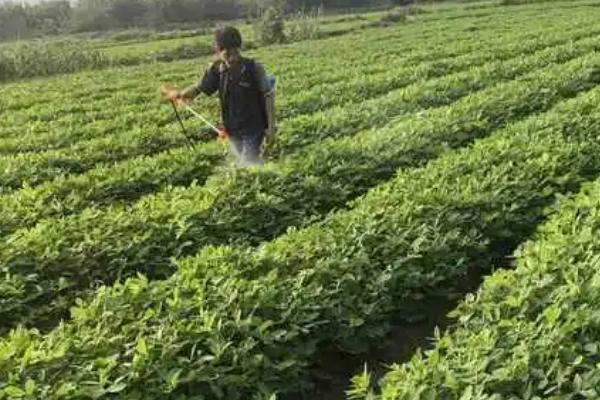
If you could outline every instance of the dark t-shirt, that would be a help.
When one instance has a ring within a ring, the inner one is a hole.
[[[235,78],[221,61],[212,64],[198,83],[198,89],[207,95],[219,92],[222,111],[223,122],[227,130],[231,133],[248,130],[264,130],[267,126],[266,112],[264,105],[264,96],[270,89],[264,68],[258,63],[248,59],[243,59],[241,73]]]
[[[209,96],[215,93],[219,88],[219,83],[220,79],[218,69],[218,67],[213,64],[206,71],[201,79],[198,83],[198,89],[203,93]]]

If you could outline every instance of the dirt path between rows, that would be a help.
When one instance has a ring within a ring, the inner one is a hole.
[[[446,316],[467,293],[475,292],[480,285],[485,275],[482,271],[474,267],[470,269],[466,279],[451,300],[447,297],[432,299],[424,304],[426,319],[418,322],[411,322],[397,321],[392,325],[392,329],[381,347],[375,348],[364,354],[350,355],[335,349],[326,349],[322,351],[319,361],[313,369],[315,388],[308,392],[291,396],[286,400],[347,400],[346,394],[352,377],[363,371],[366,363],[374,384],[388,371],[387,367],[393,363],[401,363],[409,360],[418,348],[425,349],[431,346],[436,326],[442,331],[452,322]],[[510,257],[498,261],[495,265],[510,267]]]

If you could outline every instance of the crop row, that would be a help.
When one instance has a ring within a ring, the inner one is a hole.
[[[526,72],[528,62],[535,68],[540,61],[534,58],[527,58],[527,64],[520,64],[518,59],[505,63],[501,61],[484,66],[494,71],[478,75],[479,70],[467,71],[424,82],[422,85],[412,85],[408,87],[390,91],[383,96],[342,107],[336,107],[308,115],[303,115],[287,121],[282,127],[295,132],[310,132],[310,135],[280,135],[270,150],[271,155],[285,154],[296,147],[305,145],[326,138],[339,137],[346,130],[357,131],[361,129],[376,128],[406,113],[416,111],[420,108],[428,108],[443,105],[468,93],[482,88],[491,83],[498,82],[503,79],[511,79],[519,75],[520,71]],[[549,56],[549,62],[569,59],[581,54],[578,50],[580,44],[584,51],[594,51],[597,47],[597,40],[592,38],[574,44],[561,47],[563,54],[556,54],[551,50],[541,53],[540,57]],[[412,107],[404,102],[414,98],[418,99]],[[519,55],[519,51],[511,52],[510,50],[506,53],[509,57]],[[470,58],[471,67],[482,63]],[[534,51],[538,47],[534,44],[529,51]],[[502,60],[502,52],[498,51],[498,57]],[[527,51],[526,44],[520,51]]]
[[[101,74],[87,75],[91,78],[86,85],[78,77],[71,80],[84,90],[84,94],[79,90],[73,90],[65,79],[56,79],[49,82],[60,83],[60,89],[36,82],[36,96],[25,95],[29,97],[42,97],[44,92],[53,93],[56,101],[56,93],[63,93],[66,99],[48,108],[42,100],[46,108],[28,107],[25,115],[18,112],[5,113],[1,124],[6,136],[23,137],[24,132],[31,132],[25,135],[34,141],[23,140],[20,148],[24,150],[35,148],[45,142],[59,146],[70,142],[68,138],[101,136],[105,124],[108,132],[138,126],[143,120],[145,125],[162,124],[171,119],[168,108],[164,108],[162,112],[157,112],[158,107],[148,107],[147,103],[154,95],[154,91],[147,88],[156,85],[156,76],[169,77],[169,68],[161,66],[162,72],[156,67],[130,70],[127,74],[136,74],[135,85],[124,77],[122,72],[107,71]],[[406,65],[433,60],[445,55],[453,56],[459,47],[456,43],[449,47],[441,37],[429,45],[424,43],[419,52],[407,52],[407,42],[415,46],[413,41],[386,39],[386,52],[366,42],[362,51],[357,51],[361,65],[349,64],[350,70],[357,69],[355,76],[364,76],[374,70],[373,59],[378,71],[384,71],[392,63],[398,63],[398,53],[407,58]],[[297,62],[299,54],[295,51],[294,62],[284,62],[280,57],[271,63],[276,70],[285,67],[280,76],[284,78],[281,89],[286,93],[297,93],[300,88],[315,85],[321,87],[329,82],[331,72],[338,79],[347,80],[347,70],[338,68],[304,51],[302,55],[302,62]],[[179,83],[196,79],[198,64],[184,66],[180,64],[177,72],[188,71],[181,76],[169,78]],[[555,25],[558,32],[569,28],[567,19],[561,18],[559,23],[548,19],[549,26],[537,25],[528,28],[526,32],[536,29],[537,35]],[[482,31],[478,37],[466,36],[470,45],[469,50],[479,49],[481,44],[474,40],[487,36]],[[289,65],[300,66],[299,73],[295,74],[287,70]],[[520,41],[533,36],[526,33],[520,35]],[[90,130],[82,129],[82,125],[91,122]],[[436,54],[431,48],[436,41],[438,49]],[[9,101],[13,101],[15,90],[11,90]],[[489,32],[498,23],[485,28]],[[9,151],[11,147],[5,147],[4,152]],[[202,107],[206,107],[207,102],[202,102]],[[275,50],[276,55],[284,52]],[[18,142],[10,145],[18,147]],[[314,77],[309,77],[311,70]],[[343,62],[348,63],[347,56]],[[418,40],[419,36],[410,39]],[[448,29],[443,30],[449,34]]]
[[[84,174],[62,176],[34,188],[23,189],[0,197],[1,234],[7,234],[19,228],[30,226],[45,217],[66,215],[80,211],[90,204],[103,205],[118,201],[130,201],[168,184],[186,184],[195,179],[203,182],[223,158],[223,149],[212,144],[186,149],[178,149],[153,156],[127,160],[115,166],[99,166]],[[409,87],[401,92],[394,92],[375,105],[366,107],[367,113],[348,108],[344,110],[344,115],[335,118],[331,128],[340,130],[329,134],[327,130],[317,137],[311,136],[313,140],[329,137],[349,136],[369,123],[369,115],[375,120],[386,114],[394,115],[449,103],[471,91],[478,90],[502,80],[508,80],[534,69],[556,62],[563,62],[591,51],[597,47],[599,40],[592,38],[535,53],[523,59],[520,55],[512,61],[497,61],[489,65]],[[284,125],[281,136],[292,138],[287,153],[299,146],[296,137],[311,129],[319,129],[315,123],[307,125],[300,124],[289,129]],[[540,45],[536,43],[520,48],[523,53],[530,52]],[[471,65],[482,62],[469,56]],[[361,120],[363,124],[353,125],[354,120]],[[413,79],[411,73],[407,73],[405,79]],[[499,57],[503,55],[502,49],[498,49]],[[400,73],[395,79],[403,79]],[[351,123],[345,126],[344,120]]]
[[[597,35],[600,31],[595,29],[591,26],[578,26],[574,29],[556,30],[562,24],[558,24],[547,31],[538,31],[532,32],[528,35],[511,33],[501,36],[496,28],[494,37],[485,38],[479,37],[477,45],[484,46],[489,50],[467,46],[445,46],[445,50],[452,49],[452,53],[445,58],[438,53],[435,60],[428,59],[417,62],[388,59],[372,61],[366,55],[364,63],[373,66],[379,66],[380,71],[376,72],[374,68],[369,71],[363,71],[359,68],[353,68],[346,76],[351,76],[355,79],[344,81],[334,85],[319,86],[299,93],[293,96],[294,105],[289,107],[284,100],[281,112],[282,116],[294,116],[300,114],[307,114],[347,102],[360,100],[384,93],[391,88],[398,88],[396,73],[409,68],[414,68],[414,75],[409,80],[406,76],[401,76],[400,82],[413,82],[418,79],[432,78],[464,69],[470,66],[475,67],[486,61],[503,59],[552,46],[556,46],[566,42],[572,42]],[[389,62],[399,63],[407,66],[403,68],[397,63],[394,67],[394,73],[390,74]],[[294,108],[301,108],[301,113],[295,112]],[[356,81],[363,81],[359,86]]]
[[[14,113],[20,109],[28,110],[37,103],[50,104],[55,97],[55,90],[50,93],[50,89],[58,85],[67,83],[71,87],[67,94],[73,94],[73,100],[84,98],[98,94],[96,87],[100,85],[106,90],[100,90],[101,94],[106,91],[107,86],[113,90],[133,87],[130,80],[115,78],[120,74],[137,74],[141,71],[148,71],[155,80],[160,73],[164,74],[167,80],[184,78],[188,80],[196,78],[209,60],[208,58],[199,61],[188,61],[137,68],[115,70],[102,72],[100,76],[106,75],[105,79],[97,80],[99,72],[79,74],[73,76],[40,81],[44,90],[36,96],[31,96],[26,92],[16,97],[3,98],[6,108]],[[334,54],[340,51],[340,44],[345,39],[339,38],[334,40],[320,42],[323,46],[294,45],[273,49],[268,52],[256,52],[261,58],[265,57],[268,65],[272,64],[275,71],[278,75],[295,76],[297,72],[305,79],[305,83],[315,83],[324,82],[328,75],[334,71],[333,66],[321,63],[322,77],[315,76],[315,81],[306,81],[312,71],[305,68],[305,64],[312,65],[317,62],[320,58],[311,54],[319,54],[316,50],[327,51]],[[403,51],[409,52],[417,47],[414,42],[403,40],[398,41],[399,28],[379,30],[379,34],[374,33],[354,38],[353,42],[368,52],[381,55],[381,50],[366,46],[368,39],[378,39],[383,32],[391,36],[389,40],[391,44],[402,46]],[[301,53],[305,56],[302,62],[288,63],[277,63],[278,58],[297,58]],[[4,88],[11,90],[25,86],[21,83],[13,85],[8,85]],[[355,57],[350,56],[349,61],[361,60],[361,52],[357,52]],[[422,40],[432,33],[428,32],[424,37],[417,35],[416,39]],[[141,93],[145,92],[144,87],[139,87]],[[77,102],[73,102],[72,106],[78,106]],[[39,116],[42,110],[36,110]],[[337,77],[341,76],[337,70]],[[67,108],[72,105],[66,104]]]
[[[101,166],[93,169],[84,174],[63,176],[34,188],[23,189],[0,197],[0,214],[2,218],[0,233],[4,235],[17,229],[27,227],[46,217],[67,215],[79,211],[90,205],[105,205],[115,202],[130,201],[168,184],[186,184],[195,179],[203,182],[223,158],[223,149],[213,143],[188,149],[177,149],[154,156],[128,160],[114,166]],[[378,109],[382,113],[387,110],[393,115],[449,103],[471,91],[479,90],[502,80],[509,80],[534,69],[580,56],[594,49],[598,43],[597,39],[587,39],[576,43],[547,49],[523,58],[519,56],[511,61],[498,61],[485,66],[410,87],[402,91],[386,97],[384,101],[366,109],[373,110]],[[352,121],[351,115],[368,118],[355,110],[347,110],[346,114],[336,119],[340,123],[331,125],[345,136],[350,136],[358,127],[349,125],[345,127],[343,121]],[[283,129],[282,136],[294,138],[307,130],[305,125],[300,125],[294,130]],[[340,133],[325,134],[323,138],[339,137]],[[384,114],[375,114],[375,119]],[[389,110],[390,104],[394,107]]]
[[[472,56],[459,57],[445,64],[441,62],[434,65],[418,66],[398,71],[392,80],[380,76],[380,82],[373,91],[392,90],[385,97],[364,101],[349,102],[345,105],[283,121],[281,134],[272,154],[296,151],[300,147],[324,137],[350,134],[370,126],[378,126],[386,122],[386,118],[421,107],[446,104],[448,97],[439,95],[440,91],[453,93],[455,98],[463,94],[460,89],[454,89],[450,85],[459,85],[464,77],[460,76],[446,81],[433,80],[431,84],[415,85],[406,93],[400,93],[403,97],[419,95],[421,99],[411,108],[406,108],[407,104],[398,103],[398,92],[391,89],[401,87],[419,79],[421,75],[442,74],[444,68],[450,71],[484,63],[495,56],[484,52],[479,58]],[[148,155],[184,144],[185,140],[175,126],[166,132],[157,128],[131,132],[123,136],[112,135],[80,143],[65,149],[36,153],[19,154],[0,158],[0,175],[3,179],[4,190],[20,188],[23,184],[36,185],[64,173],[82,173],[92,168],[98,163],[116,161],[142,155]],[[496,51],[497,58],[513,56],[565,40],[551,36],[548,42],[539,41],[526,42],[519,46],[510,45],[504,50],[500,48]],[[572,44],[573,48],[565,46],[566,56],[580,52],[580,46],[591,50],[595,46],[593,38]],[[481,81],[469,82],[470,91],[477,89]],[[515,76],[508,68],[502,73],[509,78]],[[315,132],[309,136],[305,132]],[[210,146],[210,152],[212,153],[214,146]],[[467,74],[467,80],[472,75]]]
[[[172,121],[171,109],[167,107],[159,107],[154,91],[148,91],[151,81],[155,79],[153,71],[149,70],[142,76],[138,76],[135,91],[128,87],[124,90],[110,86],[106,87],[105,82],[111,85],[116,79],[108,74],[101,79],[95,76],[93,81],[89,83],[91,93],[87,101],[83,101],[81,94],[76,94],[77,101],[60,101],[58,106],[47,107],[43,110],[30,108],[24,116],[14,112],[4,114],[12,119],[4,122],[3,127],[10,127],[18,133],[18,137],[3,141],[3,152],[8,152],[23,145],[22,150],[39,147],[46,144],[63,145],[70,142],[70,138],[80,138],[100,136],[125,130],[133,126],[149,126],[164,125],[166,121]],[[319,68],[321,82],[307,95],[303,93],[304,98],[294,100],[301,86],[307,84],[306,79],[300,76],[290,79],[288,75],[284,75],[283,90],[295,95],[280,97],[284,102],[279,104],[280,112],[287,116],[300,113],[303,107],[310,104],[313,109],[323,106],[321,98],[336,99],[339,92],[346,87],[327,84],[327,74],[323,73],[323,68]],[[359,84],[358,77],[363,78],[376,68],[388,65],[393,60],[397,63],[400,59],[394,53],[396,45],[388,46],[393,58],[388,58],[389,54],[379,59],[373,49],[361,52],[366,61],[361,74],[359,69],[353,80]],[[217,112],[214,102],[202,101],[200,105],[203,109],[209,104],[213,115]],[[349,75],[341,73],[338,68],[334,68],[337,74],[342,76],[347,80]],[[322,91],[335,94],[331,96],[323,96]],[[63,90],[64,94],[72,95],[72,90]],[[43,129],[50,129],[51,134],[44,134]],[[57,80],[63,88],[66,82]],[[464,48],[464,52],[471,51],[472,47]],[[118,82],[130,82],[127,80],[117,79]],[[375,58],[378,62],[372,62],[371,57]],[[56,92],[47,87],[46,91]],[[69,108],[61,111],[66,104]],[[403,51],[401,45],[398,51]]]
[[[34,229],[17,231],[0,246],[0,268],[7,274],[2,284],[0,318],[5,328],[20,322],[41,327],[51,326],[70,304],[71,299],[97,282],[109,283],[118,278],[142,272],[161,279],[172,272],[171,257],[194,253],[203,246],[230,242],[253,244],[275,237],[289,227],[306,225],[389,177],[400,167],[417,166],[441,153],[448,147],[461,146],[479,136],[483,136],[506,121],[546,108],[562,98],[597,85],[599,78],[595,72],[600,62],[600,56],[593,55],[529,74],[516,81],[496,86],[467,98],[454,105],[433,110],[398,123],[380,132],[369,131],[341,142],[331,140],[320,144],[294,158],[261,171],[236,171],[217,174],[203,187],[170,190],[144,199],[131,208],[111,207],[105,210],[88,209],[72,217],[42,221]]]
[[[68,148],[36,153],[17,154],[0,158],[0,174],[5,192],[8,188],[18,188],[24,184],[35,185],[62,173],[82,173],[100,162],[109,162],[141,155],[147,155],[183,144],[184,139],[175,125],[169,131],[157,127],[129,132],[125,135],[112,135],[78,143]],[[377,105],[373,110],[368,109],[375,101],[362,103],[363,112],[352,113],[354,119],[347,118],[352,107],[332,109],[330,114],[318,113],[313,118],[301,117],[283,124],[282,130],[289,132],[304,132],[318,128],[323,135],[354,125],[358,128],[362,127],[381,116],[391,116]],[[418,79],[414,72],[421,69],[417,66],[398,73],[395,82],[400,86],[410,83],[412,79]],[[311,135],[299,134],[297,142],[301,139],[305,142],[312,139]],[[369,120],[364,119],[365,114],[372,116]],[[286,138],[283,133],[280,138]]]
[[[137,87],[115,87],[108,91],[104,86],[104,82],[116,81],[107,72],[105,77],[94,76],[88,95],[74,94],[69,90],[65,90],[65,81],[61,81],[61,92],[70,97],[74,97],[78,101],[60,101],[58,106],[46,107],[46,109],[29,109],[26,114],[12,112],[6,113],[2,125],[6,132],[12,132],[12,138],[7,137],[1,142],[0,151],[5,154],[16,151],[30,151],[50,147],[63,147],[77,140],[83,140],[106,135],[138,126],[162,125],[173,118],[169,109],[158,107],[158,103],[152,102],[155,107],[148,107],[148,103],[156,93],[147,90],[155,76],[136,77]],[[352,88],[344,90],[343,84],[348,78],[348,73],[330,65],[320,66],[316,65],[323,62],[304,56],[304,62],[286,63],[303,66],[301,73],[297,75],[283,72],[282,93],[294,93],[294,96],[286,96],[281,98],[292,100],[291,104],[280,103],[280,112],[283,117],[305,112],[304,109],[314,110],[326,106],[321,100],[323,91],[326,98],[336,99],[336,96],[327,96],[327,93],[356,93]],[[367,46],[360,53],[364,62],[361,66],[349,66],[354,71],[351,76],[363,79],[375,72],[388,72],[390,63],[398,64],[402,59],[398,54],[408,59],[407,65],[412,65],[410,54],[406,52],[405,45],[401,42],[397,44],[387,38],[387,52],[383,54],[377,47]],[[436,60],[440,59],[444,52],[456,56],[455,51],[464,52],[473,50],[473,46],[481,46],[474,38],[470,38],[470,46],[446,46],[436,54]],[[298,107],[293,99],[301,87],[309,87],[313,84],[317,85],[307,93],[302,94],[306,97]],[[338,88],[328,84],[328,71],[343,79]],[[306,76],[309,71],[318,71],[318,84],[311,82]],[[506,41],[519,37],[519,42],[533,35],[519,34],[506,36]],[[489,49],[502,43],[502,38],[495,37],[489,44]],[[564,31],[567,21],[562,20],[556,27],[556,31]],[[216,115],[216,107],[212,103],[209,109]],[[201,107],[206,108],[209,103],[203,100]],[[539,27],[537,31],[538,37],[544,29]],[[432,53],[428,52],[428,57],[431,62]],[[117,81],[127,81],[117,77]],[[278,64],[286,64],[280,60]],[[141,82],[147,80],[147,85]]]
[[[130,98],[130,105],[122,96],[116,105],[113,97],[101,99],[84,99],[91,104],[75,103],[63,119],[57,116],[57,110],[47,110],[53,117],[42,124],[35,123],[41,116],[31,112],[32,120],[26,121],[25,125],[33,123],[35,130],[0,139],[0,154],[9,154],[18,152],[48,150],[70,146],[76,141],[87,140],[111,134],[116,135],[135,126],[162,126],[166,121],[173,121],[172,110],[167,107],[160,107],[155,98],[152,104],[157,108],[148,107],[146,102],[152,100],[148,93],[134,99],[135,93],[124,96]],[[334,106],[375,96],[398,86],[396,77],[388,71],[390,63],[401,63],[402,58],[391,52],[396,48],[392,45],[389,53],[373,62],[369,61],[371,54],[364,52],[365,62],[363,67],[354,69],[351,75],[346,72],[344,80],[329,84],[325,75],[321,77],[323,81],[307,90],[301,90],[303,86],[302,77],[292,80],[286,74],[282,94],[289,93],[280,97],[278,104],[278,117],[284,119]],[[402,81],[412,82],[418,79],[446,72],[445,64],[450,63],[461,68],[461,64],[453,60],[454,56],[450,58],[440,58],[420,65],[414,76],[401,75]],[[496,37],[487,43],[490,48],[501,46],[503,42],[514,42],[517,37],[521,40],[515,42],[522,44],[522,35],[508,35],[500,39]],[[218,107],[214,101],[207,107],[207,101],[201,101],[200,105],[212,118],[216,116]],[[577,35],[592,35],[594,31],[588,32],[580,28],[572,34],[577,40]],[[571,38],[571,32],[561,32],[555,36],[565,41]],[[545,43],[554,44],[546,39],[537,46],[542,47]],[[471,54],[471,57],[480,60],[484,57]],[[15,121],[23,118],[17,115],[12,117]],[[89,113],[89,108],[100,110]],[[466,47],[464,51],[470,51],[472,47]],[[493,51],[486,53],[493,57]],[[337,75],[342,73],[336,67]],[[463,65],[468,65],[468,58]],[[40,125],[45,132],[39,130]]]
[[[394,366],[384,379],[376,397],[372,392],[369,399],[378,400],[423,399],[434,398],[457,399],[466,397],[483,399],[504,398],[596,398],[600,396],[599,350],[598,345],[600,334],[598,329],[600,266],[600,237],[597,232],[600,213],[600,180],[586,185],[575,198],[563,201],[557,214],[541,227],[535,237],[519,251],[515,269],[511,271],[501,270],[488,277],[476,296],[470,296],[451,314],[457,324],[445,335],[437,338],[435,347],[424,355],[419,353],[407,364]],[[353,390],[356,399],[367,398],[369,388],[362,385]],[[596,125],[593,130],[597,134],[600,126]],[[596,108],[592,113],[599,114]]]
[[[302,387],[307,378],[306,366],[316,358],[321,345],[332,344],[355,351],[383,336],[391,316],[414,316],[419,310],[419,299],[449,286],[464,275],[468,265],[487,263],[499,242],[504,246],[518,244],[543,216],[543,210],[558,194],[576,188],[600,168],[600,145],[596,133],[600,125],[600,90],[596,90],[561,104],[547,114],[530,118],[476,143],[473,147],[446,155],[422,168],[405,172],[353,204],[352,210],[335,214],[325,222],[303,230],[293,231],[258,249],[219,247],[205,248],[198,256],[180,262],[178,272],[166,281],[149,282],[141,276],[99,291],[93,301],[73,308],[74,319],[43,337],[35,331],[16,330],[0,342],[0,392],[7,397],[19,390],[44,399],[87,398],[117,395],[122,398],[173,399],[189,396],[232,399],[269,397],[272,391],[289,392]]]

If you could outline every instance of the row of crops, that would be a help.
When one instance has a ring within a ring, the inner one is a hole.
[[[196,60],[72,75],[0,86],[0,348],[0,399],[282,399],[309,390],[314,380],[311,369],[327,346],[358,354],[387,338],[394,320],[425,317],[421,300],[451,295],[460,289],[470,267],[477,266],[491,273],[496,260],[508,256],[534,233],[550,211],[554,214],[519,255],[515,270],[494,272],[477,294],[458,306],[456,327],[439,336],[433,349],[393,368],[378,386],[356,376],[350,397],[359,399],[560,397],[597,396],[597,311],[594,307],[598,257],[595,232],[600,186],[589,182],[575,199],[556,200],[598,177],[600,168],[600,31],[596,23],[600,10],[592,1],[518,6],[445,7],[420,15],[418,23],[362,31],[323,40],[262,49],[253,53],[282,79],[280,99],[281,131],[268,164],[260,169],[232,169],[227,163],[227,148],[224,142],[203,140],[198,132],[189,147],[168,109],[157,101],[155,87],[161,82],[193,82],[209,60]],[[216,119],[217,105],[203,98],[194,106]]]
[[[488,87],[504,79],[515,78],[537,67],[574,58],[585,54],[598,46],[598,38],[592,37],[542,50],[524,58],[512,58],[506,61],[493,60],[475,68],[475,64],[487,61],[490,55],[472,55],[456,57],[444,76],[425,81],[418,78],[421,68],[408,67],[404,76],[401,71],[393,79],[402,81],[399,89],[393,90],[394,83],[385,82],[391,91],[386,94],[363,102],[353,111],[339,107],[334,110],[310,114],[312,120],[295,123],[296,117],[285,120],[277,150],[288,155],[310,145],[310,142],[321,137],[331,139],[352,134],[370,126],[377,126],[380,119],[391,114],[399,115],[420,109],[448,104],[470,92]],[[206,143],[191,150],[186,148],[165,152],[153,157],[130,160],[108,167],[102,165],[79,175],[69,175],[60,179],[55,179],[28,190],[17,191],[0,196],[2,200],[0,207],[6,217],[0,224],[0,232],[8,233],[26,225],[33,224],[43,217],[62,215],[82,210],[87,204],[106,204],[134,199],[157,188],[162,183],[183,183],[209,176],[217,167],[223,158],[223,149],[218,143]],[[520,51],[539,48],[539,43],[526,42],[516,51],[510,48],[510,57],[518,56]],[[464,62],[471,62],[471,69],[451,74],[455,63],[462,66]],[[51,198],[60,203],[60,209],[44,207],[45,199]],[[302,137],[301,133],[308,130],[317,132],[309,138]],[[502,50],[498,49],[497,56],[502,59]],[[406,85],[415,79],[418,83]],[[326,121],[334,122],[327,126]],[[28,176],[21,167],[20,171]],[[341,133],[336,129],[345,129]],[[48,167],[40,164],[39,168]],[[376,80],[371,88],[377,85]]]
[[[361,129],[380,126],[386,123],[386,117],[427,104],[434,105],[448,101],[447,96],[438,96],[441,88],[452,93],[454,99],[464,93],[454,88],[461,80],[472,80],[474,74],[467,72],[427,83],[425,79],[441,75],[445,77],[454,71],[476,66],[489,67],[488,75],[496,77],[503,74],[508,78],[516,76],[521,72],[505,68],[499,60],[516,56],[552,45],[564,43],[563,47],[557,49],[557,57],[567,58],[582,54],[595,46],[593,40],[594,30],[585,27],[575,32],[569,32],[543,40],[530,40],[517,45],[511,44],[506,50],[502,48],[482,54],[469,53],[415,66],[412,59],[408,61],[411,65],[398,71],[398,75],[383,73],[373,76],[367,83],[363,77],[317,89],[332,90],[326,96],[311,88],[312,95],[300,94],[289,101],[283,100],[282,114],[289,110],[289,117],[284,119],[282,126],[282,140],[275,152],[288,154],[313,140],[312,136],[297,134],[301,132],[319,130],[318,134],[327,137],[355,132]],[[147,159],[147,155],[161,152],[159,159],[173,159],[168,150],[173,147],[178,147],[185,143],[176,126],[161,126],[161,120],[154,120],[154,126],[136,126],[124,135],[113,126],[105,126],[95,121],[89,125],[94,127],[93,139],[85,140],[69,137],[65,148],[46,150],[52,146],[47,139],[54,140],[57,131],[62,136],[64,127],[52,128],[52,134],[46,135],[36,132],[25,137],[5,138],[0,145],[13,151],[22,146],[38,146],[33,150],[0,157],[4,190],[17,189],[24,185],[37,185],[53,179],[57,174],[80,173],[96,176],[107,176],[103,172],[108,162],[125,159],[125,161],[109,168],[129,168],[131,158],[141,153],[141,157],[135,160],[144,166],[137,170],[145,170],[158,161],[153,157]],[[410,89],[420,96],[417,104],[407,109],[404,104],[398,106],[398,94],[410,95]],[[124,105],[122,109],[115,110],[117,121],[119,113],[127,114],[129,119],[146,118],[135,110],[127,111],[129,107]],[[205,152],[206,159],[223,159],[215,155],[215,145],[211,143],[198,149]],[[315,104],[328,108],[306,114],[302,105],[308,104],[315,108]],[[465,83],[475,88],[483,84],[476,81]],[[578,38],[589,39],[572,42],[569,33]],[[77,115],[79,109],[64,111],[70,115]],[[531,62],[540,64],[547,61],[533,58]],[[496,55],[498,59],[495,65],[488,64]],[[30,110],[32,116],[40,116],[37,111]],[[35,126],[41,124],[36,120],[28,122]],[[167,175],[159,184],[170,179],[172,175]],[[5,115],[14,117],[19,113],[11,112]],[[111,110],[108,101],[105,109]],[[423,82],[419,87],[416,82]],[[168,120],[168,113],[163,119]],[[397,91],[404,88],[404,92]]]
[[[381,388],[374,392],[368,384],[368,375],[357,376],[353,390],[354,398],[397,400],[419,398],[471,398],[484,399],[507,398],[596,398],[600,396],[598,367],[599,353],[598,287],[600,280],[600,245],[598,233],[600,214],[600,180],[584,184],[578,195],[563,199],[553,206],[553,215],[518,252],[515,270],[500,270],[490,276],[476,295],[469,296],[452,314],[457,326],[447,334],[437,337],[435,347],[424,355],[419,352],[409,363],[394,366],[382,381]],[[580,170],[597,174],[596,156],[586,152],[597,146],[599,121],[597,114],[600,91],[596,90],[563,105],[577,112],[554,117],[555,121],[563,119],[563,127],[545,125],[538,130],[555,139],[554,145],[563,146],[580,153],[569,160],[576,171],[568,169],[557,170],[565,181],[579,180]],[[528,172],[533,172],[531,165],[550,162],[557,169],[556,161],[565,156],[547,147],[539,150],[538,157],[527,161]],[[589,143],[582,148],[580,141],[585,135]],[[524,136],[518,140],[540,140],[540,138]],[[521,149],[528,147],[520,142]],[[536,153],[531,148],[530,157]],[[573,120],[564,120],[565,115]]]
[[[434,348],[425,355],[419,353],[407,364],[394,366],[384,379],[379,390],[372,391],[365,376],[356,376],[353,393],[357,398],[390,400],[420,398],[456,398],[467,395],[471,398],[483,399],[502,398],[597,398],[600,379],[598,372],[598,289],[600,260],[597,254],[600,250],[597,233],[600,208],[600,180],[585,185],[579,194],[572,199],[562,202],[552,218],[539,229],[534,238],[520,250],[514,271],[498,271],[488,278],[476,296],[471,296],[453,312],[457,327],[445,336],[438,337]]]
[[[55,311],[67,311],[76,295],[97,280],[105,283],[143,271],[157,278],[171,273],[170,257],[195,252],[204,245],[231,242],[256,244],[284,232],[287,227],[306,225],[391,176],[399,166],[419,165],[443,150],[437,144],[429,150],[422,145],[436,139],[444,145],[460,146],[502,124],[505,120],[539,109],[546,108],[574,87],[575,91],[595,83],[596,76],[585,71],[580,60],[555,67],[549,81],[539,80],[547,75],[545,70],[527,74],[508,84],[506,90],[496,88],[504,73],[508,79],[556,61],[563,61],[588,52],[596,46],[596,39],[574,43],[549,49],[525,58],[519,57],[506,62],[495,62],[464,72],[410,86],[376,99],[372,107],[366,102],[360,105],[373,114],[379,110],[395,115],[405,111],[449,103],[475,90],[489,88],[448,107],[435,108],[425,114],[406,119],[376,133],[369,129],[358,136],[368,140],[356,146],[357,136],[353,136],[352,125],[346,128],[341,120],[337,125],[349,139],[339,143],[333,129],[326,142],[311,146],[270,169],[258,172],[217,173],[202,186],[168,189],[146,197],[132,207],[124,207],[113,200],[139,196],[140,191],[152,189],[160,175],[146,163],[139,165],[129,162],[124,165],[125,174],[115,174],[119,170],[101,168],[92,181],[86,180],[90,174],[72,175],[35,188],[18,191],[3,197],[3,233],[13,235],[0,246],[3,269],[9,272],[5,285],[10,288],[3,297],[2,315],[14,321],[30,323],[28,310],[45,318],[46,308],[50,308],[50,319],[56,319]],[[190,158],[189,149],[179,150],[164,161],[163,171],[171,172],[165,180],[192,168],[187,179],[200,179],[222,151],[218,143],[200,145],[201,153]],[[424,135],[425,139],[409,148],[408,160],[397,158],[408,150],[404,146],[384,155],[381,150],[400,130],[411,136]],[[453,144],[446,137],[448,123],[453,121],[461,135]],[[112,205],[106,209],[86,208],[89,204],[98,202]],[[62,297],[58,307],[47,299],[49,295]],[[291,138],[297,148],[301,127]],[[521,80],[535,82],[521,90]],[[67,219],[41,219],[74,214]],[[236,203],[245,204],[244,209],[228,206]],[[558,88],[547,88],[548,83],[558,83]],[[319,140],[320,131],[312,135],[312,140]],[[38,223],[33,229],[18,229]],[[320,178],[313,182],[307,181],[311,176]],[[279,144],[286,143],[283,132]],[[564,79],[571,73],[574,80]],[[346,120],[353,119],[347,112]]]

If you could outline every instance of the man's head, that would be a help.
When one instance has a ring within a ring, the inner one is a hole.
[[[228,26],[226,27],[218,28],[215,32],[214,38],[215,40],[215,46],[218,51],[231,50],[236,50],[242,47],[242,38],[240,32],[234,27]]]

